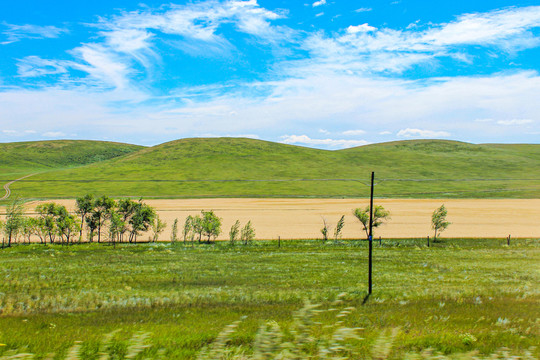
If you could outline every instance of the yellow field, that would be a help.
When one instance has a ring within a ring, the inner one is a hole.
[[[223,219],[223,232],[219,239],[227,239],[230,227],[238,218],[243,225],[250,219],[256,230],[256,239],[275,239],[279,236],[283,239],[306,239],[321,238],[320,230],[323,226],[322,216],[333,228],[341,216],[345,214],[344,238],[354,238],[365,237],[362,227],[352,214],[354,208],[368,206],[369,199],[188,199],[182,200],[172,199],[170,200],[146,200],[145,202],[156,208],[160,217],[166,221],[168,226],[159,240],[169,240],[171,226],[176,217],[179,221],[179,236],[186,216],[200,213],[201,209],[212,210]],[[384,199],[375,201],[375,205],[382,205],[391,212],[391,221],[376,230],[374,236],[386,238],[421,237],[434,235],[430,225],[432,212],[442,204],[448,208],[448,219],[453,224],[443,233],[441,237],[506,237],[510,234],[514,237],[540,237],[540,199],[477,199],[441,199],[418,200],[414,199]],[[71,200],[55,200],[73,210],[75,201]],[[38,203],[34,202],[28,204],[29,211],[33,210]]]

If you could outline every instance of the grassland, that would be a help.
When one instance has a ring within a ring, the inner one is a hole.
[[[65,169],[102,161],[127,154],[144,148],[136,145],[99,141],[69,140],[55,140],[53,141],[19,142],[15,143],[0,143],[0,175],[2,181],[11,180],[23,175],[55,169]]]
[[[284,328],[291,326],[292,312],[301,307],[305,298],[327,309],[338,294],[347,293],[340,308],[352,306],[356,308],[343,322],[347,326],[364,328],[359,333],[365,339],[356,344],[359,352],[365,354],[382,330],[401,327],[392,356],[397,357],[408,351],[432,347],[444,353],[462,352],[476,349],[487,355],[503,346],[517,352],[538,344],[540,338],[539,317],[540,249],[538,240],[520,240],[508,248],[499,240],[447,240],[427,249],[420,240],[390,240],[375,248],[374,293],[365,305],[367,256],[365,243],[285,242],[279,249],[276,242],[255,243],[251,246],[230,246],[224,243],[192,247],[179,244],[141,244],[114,248],[106,245],[89,244],[70,246],[21,245],[0,251],[0,338],[0,355],[9,349],[25,346],[40,359],[49,352],[62,353],[79,339],[88,358],[97,358],[98,343],[107,333],[120,328],[113,346],[120,352],[125,350],[125,340],[138,331],[151,333],[152,348],[145,350],[145,356],[154,357],[163,348],[161,358],[188,359],[217,336],[224,327],[243,316],[247,316],[233,336],[233,344],[249,348],[257,328],[266,320],[275,320]],[[324,332],[324,326],[335,321],[335,316],[322,314],[313,325],[319,333]]]
[[[28,198],[72,198],[89,192],[113,196],[178,197],[363,197],[368,196],[370,171],[376,171],[378,197],[436,198],[540,198],[540,145],[477,145],[450,141],[420,140],[378,144],[337,151],[327,151],[249,139],[220,138],[179,140],[140,150],[121,157],[74,168],[50,171],[12,185],[13,194]]]

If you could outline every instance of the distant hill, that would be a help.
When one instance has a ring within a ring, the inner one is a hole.
[[[68,168],[85,165],[106,160],[140,150],[141,146],[111,142],[79,140],[55,140],[51,141],[22,142],[8,143],[0,143],[0,176],[3,180],[11,174],[30,173],[60,168]]]
[[[245,138],[196,138],[178,140],[147,148],[105,161],[69,169],[47,172],[13,185],[12,190],[26,197],[72,197],[89,192],[114,196],[197,197],[218,196],[278,197],[283,196],[336,197],[365,197],[369,195],[368,181],[372,170],[376,172],[377,186],[376,195],[383,197],[415,197],[422,198],[455,197],[540,198],[540,145],[507,145],[493,144],[477,145],[453,141],[431,140],[418,140],[383,143],[336,151],[321,150]]]

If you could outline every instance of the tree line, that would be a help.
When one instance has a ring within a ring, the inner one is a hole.
[[[156,241],[160,233],[164,230],[166,225],[159,217],[154,208],[146,204],[142,200],[122,199],[116,200],[105,195],[98,197],[88,194],[76,199],[75,214],[70,213],[64,205],[50,202],[40,204],[35,208],[36,216],[25,216],[23,203],[19,200],[13,201],[6,209],[6,220],[0,223],[4,236],[8,246],[22,238],[22,242],[30,242],[33,236],[37,237],[42,244],[50,243],[71,244],[75,242],[109,242],[115,244],[119,242],[136,242],[139,235],[152,229],[152,240]]]

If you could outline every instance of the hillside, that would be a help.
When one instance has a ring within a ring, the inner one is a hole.
[[[336,197],[364,197],[369,195],[368,183],[371,171],[376,171],[377,185],[376,194],[381,197],[450,197],[539,198],[540,192],[540,145],[476,145],[454,141],[422,140],[383,143],[336,151],[327,151],[243,138],[198,138],[173,141],[106,161],[66,170],[48,172],[13,185],[13,190],[25,197],[71,197],[90,192],[115,196],[195,197],[226,196],[274,197],[285,196]]]
[[[9,179],[14,175],[31,173],[61,168],[69,168],[93,163],[124,155],[144,148],[141,146],[119,143],[99,141],[73,140],[55,140],[51,141],[22,142],[10,143],[0,143],[0,172],[2,180]]]

